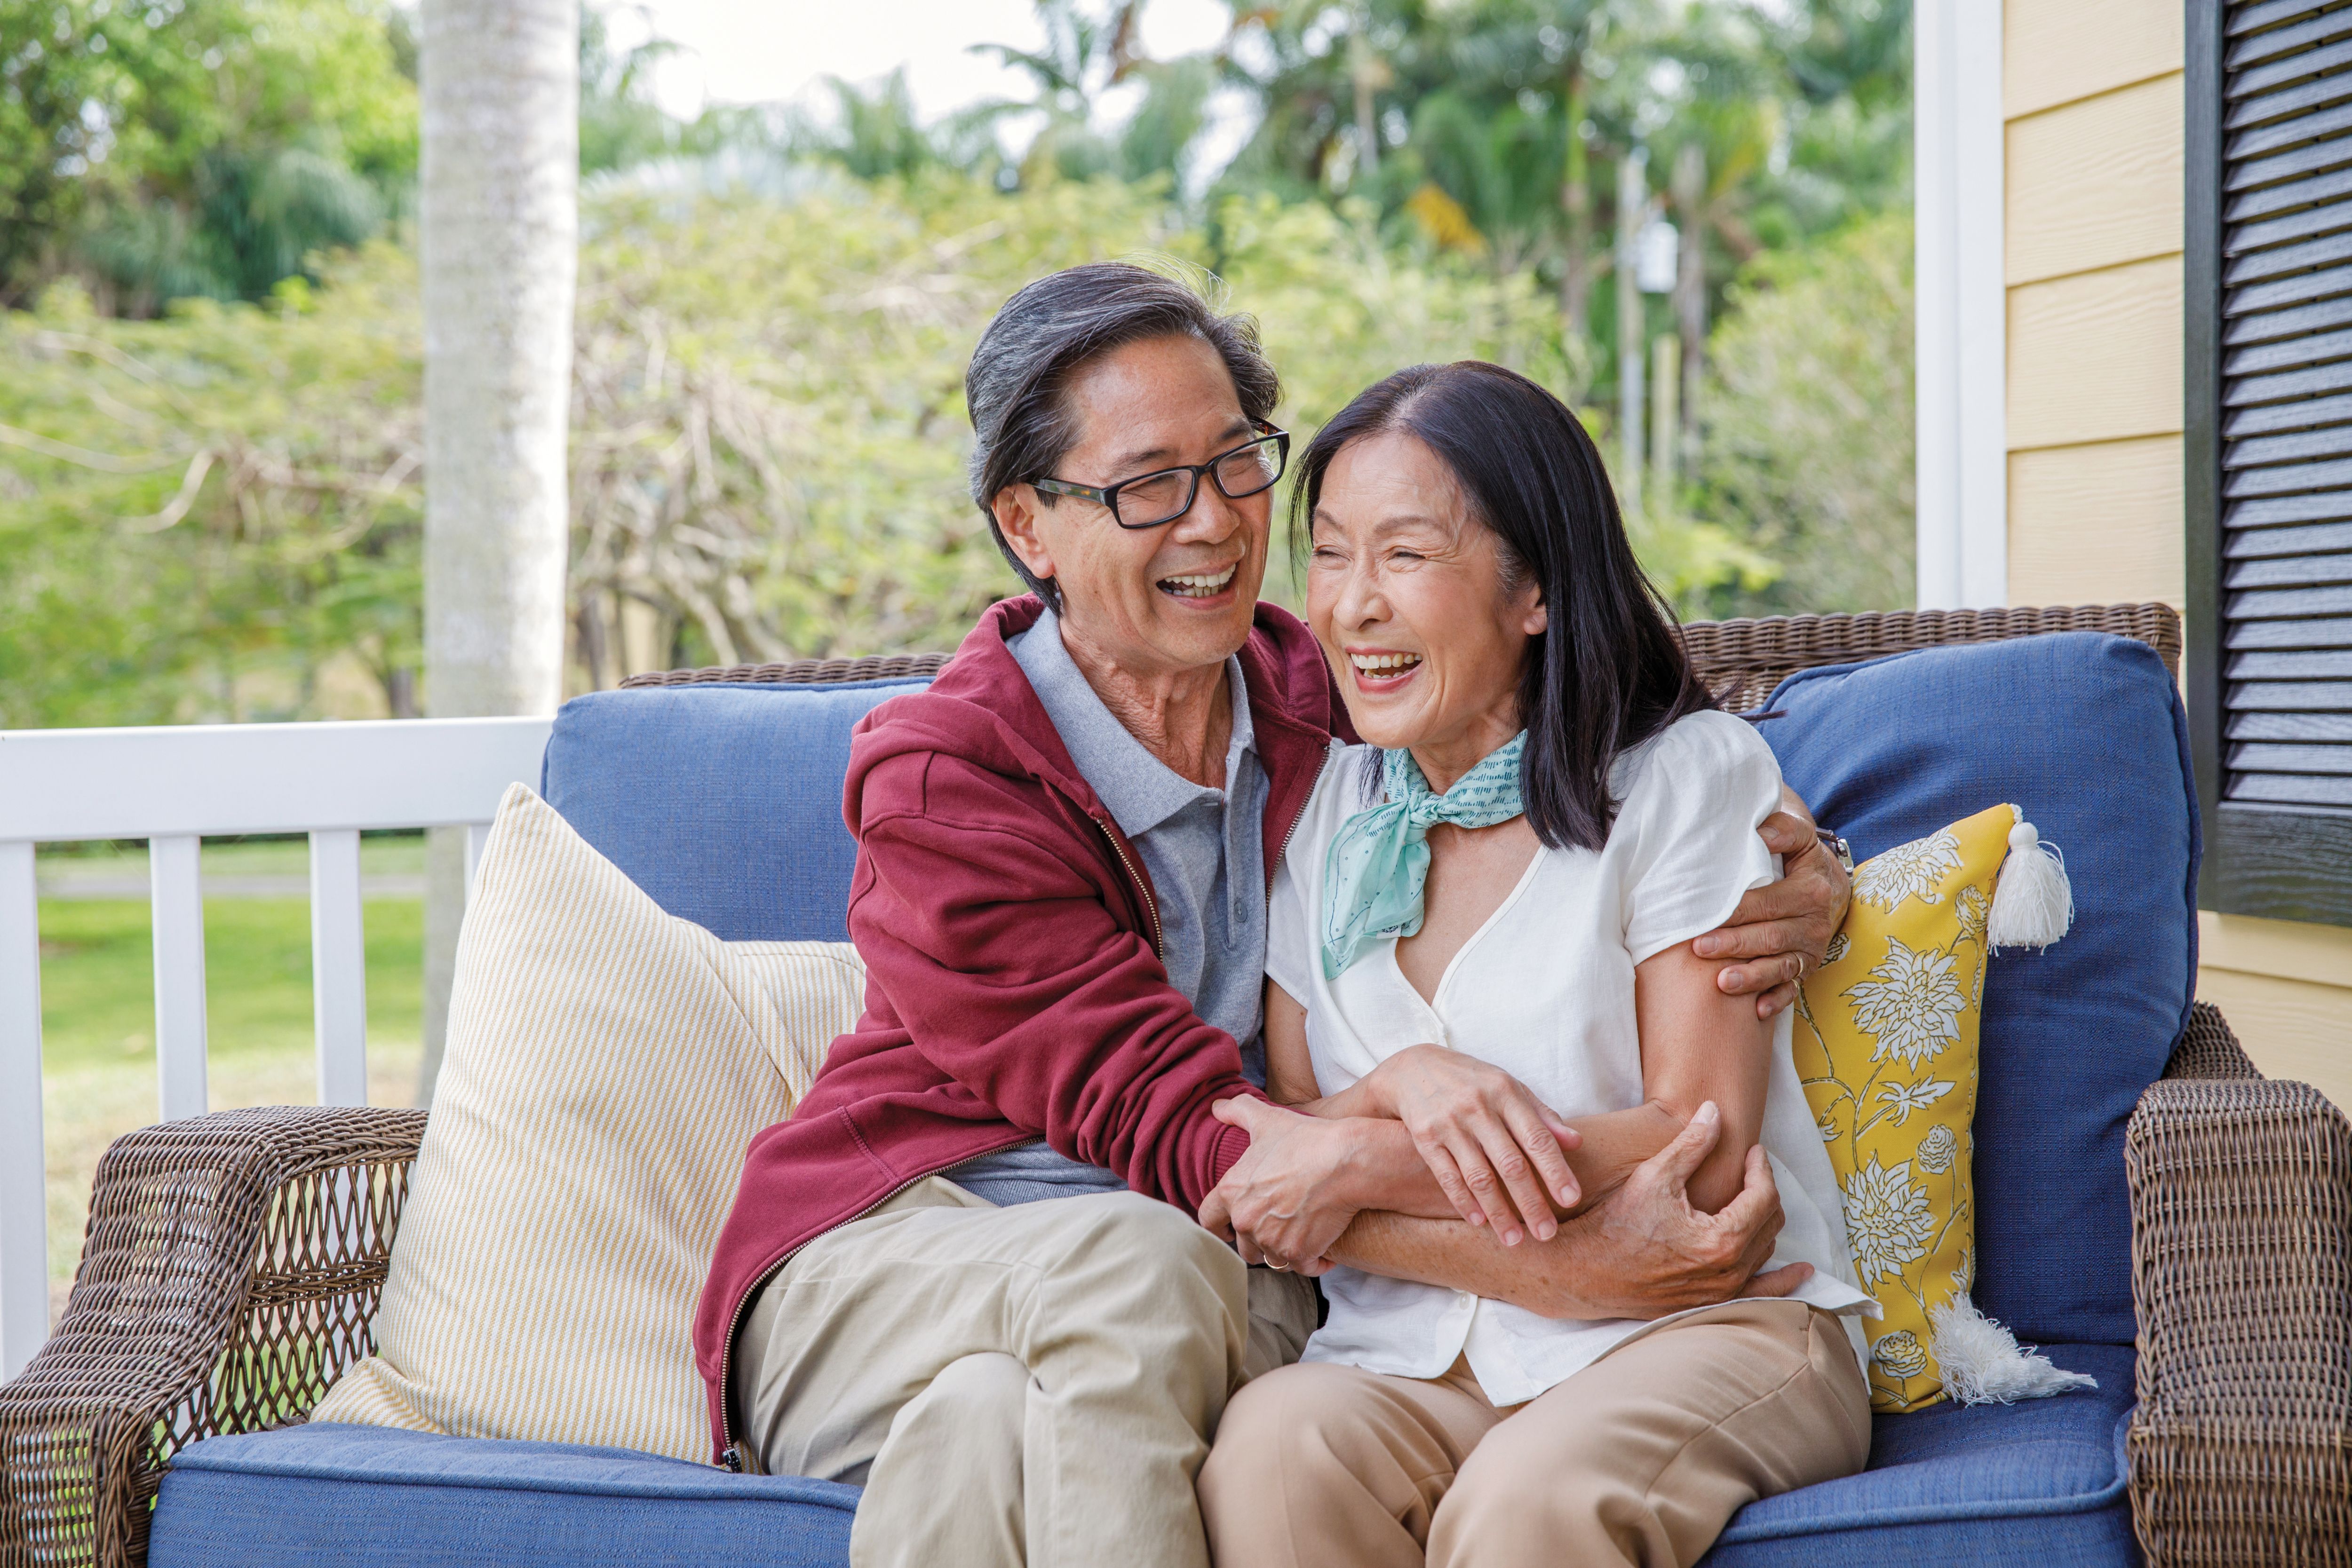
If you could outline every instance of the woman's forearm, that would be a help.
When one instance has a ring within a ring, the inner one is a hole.
[[[1458,1218],[1402,1123],[1381,1117],[1355,1116],[1350,1130],[1353,1152],[1340,1176],[1350,1201],[1360,1209],[1442,1220]],[[1553,1207],[1560,1218],[1579,1211],[1619,1186],[1633,1169],[1664,1147],[1685,1123],[1655,1101],[1628,1110],[1571,1119],[1569,1124],[1579,1134],[1577,1146],[1565,1152],[1580,1190],[1578,1203],[1568,1207]],[[1303,1104],[1294,1108],[1319,1115],[1332,1114]]]
[[[1335,1176],[1351,1207],[1361,1210],[1379,1210],[1438,1218],[1459,1218],[1415,1145],[1411,1134],[1401,1122],[1383,1117],[1355,1116],[1346,1118],[1350,1140],[1350,1155]]]
[[[1279,1093],[1274,1095],[1276,1100],[1301,1113],[1325,1119],[1366,1118],[1384,1118],[1391,1114],[1365,1080],[1360,1080],[1334,1094],[1295,1101],[1285,1101]]]
[[[1688,1122],[1654,1099],[1627,1110],[1574,1118],[1569,1124],[1580,1135],[1579,1146],[1567,1155],[1582,1191],[1580,1202],[1570,1212],[1579,1212],[1619,1186],[1632,1171],[1669,1144]]]
[[[1610,1317],[1614,1303],[1589,1296],[1585,1288],[1593,1272],[1585,1255],[1588,1239],[1578,1227],[1566,1227],[1549,1241],[1505,1248],[1488,1228],[1472,1227],[1461,1221],[1388,1212],[1360,1213],[1328,1254],[1331,1261],[1368,1273],[1411,1281],[1508,1302],[1555,1319]]]

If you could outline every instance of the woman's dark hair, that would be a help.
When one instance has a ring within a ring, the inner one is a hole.
[[[1279,399],[1279,380],[1261,350],[1255,320],[1243,314],[1220,314],[1201,290],[1175,278],[1130,263],[1104,262],[1071,267],[1029,284],[1009,299],[986,328],[975,350],[965,377],[967,402],[976,437],[969,465],[971,496],[988,522],[992,536],[1016,574],[1050,606],[1059,607],[1055,584],[1034,576],[1007,546],[990,504],[1008,486],[1050,477],[1078,437],[1064,393],[1075,372],[1094,359],[1132,342],[1171,335],[1192,336],[1214,347],[1231,374],[1244,416],[1255,422],[1269,419]],[[1040,500],[1050,507],[1058,498],[1047,493]]]
[[[1473,513],[1500,541],[1507,591],[1532,580],[1548,610],[1548,629],[1531,640],[1519,685],[1518,709],[1528,732],[1522,778],[1526,814],[1542,841],[1551,847],[1601,848],[1614,818],[1608,777],[1617,757],[1690,713],[1717,706],[1688,661],[1673,613],[1636,561],[1600,454],[1580,421],[1558,398],[1525,376],[1488,362],[1411,367],[1366,390],[1318,431],[1301,459],[1292,524],[1294,550],[1305,550],[1326,472],[1339,452],[1354,442],[1391,431],[1411,434],[1449,466]]]

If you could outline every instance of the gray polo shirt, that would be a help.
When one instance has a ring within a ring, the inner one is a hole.
[[[1151,883],[1161,924],[1163,961],[1171,984],[1191,1001],[1199,1017],[1241,1041],[1244,1071],[1254,1082],[1264,1083],[1262,1008],[1266,932],[1266,889],[1262,834],[1269,784],[1257,758],[1247,695],[1238,658],[1227,660],[1234,718],[1223,790],[1192,784],[1155,758],[1108,708],[1069,656],[1050,610],[1031,630],[1007,641],[1082,776],[1136,848]],[[965,1163],[943,1174],[979,1196],[1001,1205],[1124,1187],[1116,1174],[1059,1155],[1041,1140]]]

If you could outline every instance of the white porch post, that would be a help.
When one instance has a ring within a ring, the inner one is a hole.
[[[361,834],[357,829],[314,830],[309,836],[316,1064],[319,1104],[362,1107],[367,1104],[365,954],[361,865]]]
[[[1987,607],[2006,603],[2006,444],[2005,441],[2004,126],[2001,105],[2001,6],[1988,0],[1916,0],[1914,20],[1916,360],[1916,580],[1919,608]]]
[[[12,1378],[21,1372],[48,1335],[48,1316],[39,975],[35,846],[30,841],[0,841],[0,1381]]]

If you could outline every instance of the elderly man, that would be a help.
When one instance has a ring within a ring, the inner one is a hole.
[[[974,497],[1031,595],[994,605],[929,689],[877,707],[854,741],[844,810],[859,846],[848,924],[870,972],[865,1017],[839,1040],[793,1118],[755,1139],[703,1298],[696,1335],[721,1463],[866,1484],[850,1542],[856,1564],[1206,1565],[1192,1484],[1229,1391],[1296,1354],[1316,1321],[1311,1290],[1295,1276],[1250,1268],[1195,1218],[1252,1144],[1213,1104],[1263,1095],[1259,1044],[1268,878],[1344,717],[1320,653],[1297,620],[1257,601],[1286,437],[1268,424],[1279,388],[1246,320],[1220,315],[1185,285],[1129,265],[1097,264],[1055,274],[1015,295],[985,331],[968,372]],[[1494,1222],[1477,1228],[1383,1200],[1426,1174],[1398,1122],[1349,1122],[1341,1163],[1308,1173],[1350,1266],[1502,1296],[1564,1317],[1645,1316],[1794,1282],[1755,1278],[1780,1221],[1768,1173],[1717,1217],[1693,1211],[1674,1176],[1704,1155],[1712,1128],[1696,1126],[1611,1196],[1566,1219],[1482,1191]],[[1774,1009],[1835,928],[1846,883],[1800,818],[1766,824],[1790,875],[1747,902],[1706,956],[1742,958],[1718,983]],[[1309,1144],[1267,1141],[1256,1165]]]

